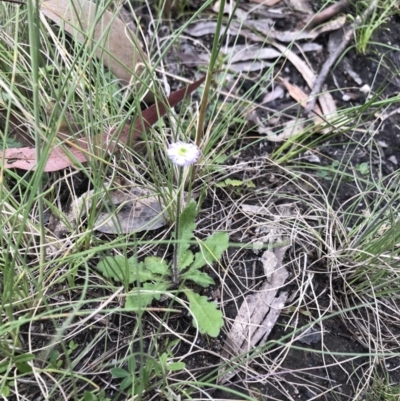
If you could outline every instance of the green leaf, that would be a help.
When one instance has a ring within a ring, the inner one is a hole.
[[[96,395],[91,393],[92,392],[86,391],[84,392],[83,401],[98,401],[98,399]]]
[[[5,397],[8,397],[9,396],[11,391],[10,392],[10,387],[6,385],[5,385],[2,390],[0,394]]]
[[[187,259],[187,252],[189,248],[191,239],[193,238],[193,232],[196,227],[195,221],[196,215],[196,203],[192,201],[182,212],[180,217],[179,228],[179,243],[177,244],[178,248],[178,265],[179,267],[183,265]]]
[[[369,164],[366,162],[364,162],[357,166],[357,170],[363,175],[367,175],[369,172]]]
[[[167,365],[166,368],[169,371],[177,371],[185,369],[186,365],[184,362],[175,362]]]
[[[205,288],[211,285],[215,284],[214,280],[205,273],[201,272],[198,270],[189,270],[183,274],[182,277],[183,279],[190,280],[201,286]]]
[[[155,283],[145,283],[140,289],[136,288],[130,293],[127,296],[125,305],[125,309],[129,311],[138,311],[146,307],[155,299],[159,300],[162,293],[166,291],[170,283],[162,282],[157,282]],[[144,293],[143,290],[153,291]]]
[[[182,256],[178,266],[180,271],[181,271],[187,267],[193,262],[194,258],[193,252],[189,251],[191,250],[186,250],[184,254]]]
[[[10,366],[10,362],[8,361],[0,363],[0,373],[2,373],[6,371],[9,367]]]
[[[128,371],[132,374],[134,374],[136,371],[136,360],[134,355],[133,355],[129,357],[128,362]]]
[[[79,346],[79,345],[72,340],[68,343],[69,350],[70,349],[72,351],[76,350]]]
[[[130,375],[130,373],[124,369],[120,368],[112,368],[110,371],[112,376],[115,378],[122,378],[129,377]]]
[[[168,354],[164,352],[160,357],[159,360],[160,364],[164,366],[166,365],[168,357]]]
[[[165,260],[161,259],[160,257],[152,256],[150,257],[146,257],[144,260],[144,265],[147,270],[154,274],[158,274],[162,276],[167,275],[171,274],[170,273],[168,265]]]
[[[124,256],[119,255],[115,256],[107,256],[98,263],[97,267],[105,277],[110,278],[118,282],[125,282],[134,283],[137,279],[141,282],[148,281],[154,279],[154,277],[152,273],[144,268],[143,262],[137,262],[137,259],[133,257],[129,258],[125,258]]]
[[[30,373],[32,372],[32,368],[28,363],[24,362],[16,362],[15,364],[19,373],[24,373],[22,374]],[[61,360],[60,360],[56,362],[57,367],[60,367],[62,365],[63,361]]]
[[[84,392],[83,401],[97,401],[97,396],[96,396],[90,392],[88,391],[86,391]]]
[[[18,355],[15,357],[15,361],[16,363],[21,362],[27,362],[31,361],[35,359],[35,356],[32,354],[27,353],[25,354]]]
[[[120,384],[120,388],[122,391],[126,389],[132,385],[132,377],[125,377]]]
[[[212,337],[218,337],[220,330],[224,324],[222,313],[221,311],[217,309],[217,305],[213,301],[208,303],[207,297],[199,295],[190,290],[186,290],[185,293],[189,301],[189,306],[192,313],[196,319],[193,319],[193,326],[198,328],[199,332],[203,334],[207,334]]]
[[[220,260],[223,253],[228,249],[229,245],[229,234],[222,232],[217,232],[207,238],[204,242],[200,242],[200,251],[195,254],[195,261],[191,266],[189,270],[196,270],[206,265],[207,264],[211,264],[216,261]]]
[[[229,186],[238,187],[243,186],[244,182],[240,180],[234,179],[229,179],[229,178],[225,180],[225,184]]]
[[[246,180],[245,184],[247,188],[255,188],[256,186],[253,181],[249,181],[251,180],[247,181]]]

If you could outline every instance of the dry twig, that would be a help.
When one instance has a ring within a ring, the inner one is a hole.
[[[343,37],[341,44],[337,47],[335,51],[331,53],[327,59],[322,67],[320,72],[314,84],[313,89],[310,94],[308,103],[305,111],[308,115],[314,108],[317,98],[317,94],[321,92],[322,85],[325,81],[327,76],[336,60],[338,59],[341,54],[345,49],[353,35],[356,29],[366,20],[376,7],[378,0],[372,0],[368,8],[364,12],[361,17],[356,19],[351,25],[346,28]]]
[[[310,30],[330,19],[334,16],[347,9],[347,8],[350,4],[349,0],[340,0],[339,2],[332,5],[326,8],[322,11],[315,15],[314,15],[310,18],[306,28],[308,30]]]

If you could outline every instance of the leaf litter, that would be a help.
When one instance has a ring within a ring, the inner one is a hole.
[[[289,273],[283,262],[288,247],[289,238],[285,236],[278,224],[279,219],[283,216],[291,213],[292,205],[281,205],[275,222],[263,226],[264,235],[261,239],[263,246],[268,245],[268,249],[264,251],[260,259],[263,266],[265,279],[259,288],[252,294],[245,297],[239,309],[236,317],[227,335],[223,349],[222,356],[227,359],[233,358],[252,350],[257,345],[265,343],[279,316],[288,298],[288,292],[282,291]],[[269,213],[262,207],[243,204],[242,208],[244,212],[255,215]],[[223,384],[230,380],[236,373],[236,369],[227,373],[221,372],[219,383]]]

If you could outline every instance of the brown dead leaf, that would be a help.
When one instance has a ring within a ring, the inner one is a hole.
[[[305,93],[298,87],[294,85],[290,84],[288,80],[280,78],[279,82],[283,84],[288,91],[291,97],[295,100],[300,103],[300,105],[304,108],[306,108],[308,100],[308,95]],[[322,114],[320,107],[316,104],[314,108],[314,112],[316,113],[315,122],[317,124],[323,123],[323,120],[319,117],[318,116]]]
[[[277,49],[281,51],[283,56],[287,58],[292,64],[300,73],[303,77],[310,89],[312,89],[314,85],[316,78],[315,74],[305,62],[297,55],[292,51],[286,47],[280,44],[275,42],[271,42]],[[334,117],[336,114],[336,105],[331,94],[326,92],[319,95],[319,103],[321,107],[322,113],[325,117]],[[302,101],[305,99],[303,97]]]
[[[127,28],[125,24],[112,13],[102,8],[95,3],[88,0],[45,0],[41,2],[40,9],[41,13],[71,34],[73,38],[83,44],[88,41],[87,45],[96,47],[95,53],[121,82],[125,85],[136,81],[135,77],[140,75],[145,71],[148,58],[140,48],[138,44],[138,39],[134,37],[133,32]],[[145,100],[151,103],[154,98],[153,95],[149,93]]]
[[[5,162],[3,167],[10,168],[18,168],[24,170],[36,170],[36,148],[10,148],[12,149],[6,149],[4,156]],[[51,151],[44,170],[46,172],[58,171],[66,168],[72,165],[71,158],[83,163],[87,161],[85,154],[81,150],[70,148],[66,151],[60,148],[56,148]]]

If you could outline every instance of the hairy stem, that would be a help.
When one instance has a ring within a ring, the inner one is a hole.
[[[178,187],[176,203],[176,210],[175,233],[175,240],[176,242],[174,248],[173,260],[172,279],[175,286],[179,283],[179,277],[178,254],[178,250],[180,245],[179,242],[179,227],[180,223],[181,205],[181,197],[183,188],[183,184],[182,180],[183,176],[183,167],[179,167],[178,170],[179,171],[178,178]]]

